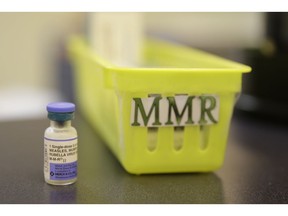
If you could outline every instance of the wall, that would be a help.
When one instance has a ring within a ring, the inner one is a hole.
[[[55,89],[57,89],[57,75],[56,64],[59,57],[63,51],[63,45],[70,34],[81,32],[85,26],[86,13],[0,13],[0,119],[20,118],[20,116],[28,118],[32,116],[42,116],[45,111],[44,107],[47,102],[60,99],[59,94]],[[151,35],[156,35],[185,43],[194,47],[213,48],[232,48],[253,47],[257,46],[262,42],[264,25],[264,14],[260,13],[144,13],[146,31]]]
[[[62,43],[69,34],[80,30],[85,14],[81,13],[0,13],[0,73],[1,77],[0,82],[0,89],[9,86],[17,86],[22,85],[33,86],[37,88],[51,88],[55,87],[55,59],[59,52],[58,46]],[[259,13],[145,13],[145,23],[147,31],[156,35],[180,41],[187,44],[198,47],[206,47],[235,48],[251,46],[252,47],[258,46],[263,37],[263,14]]]
[[[265,13],[222,13],[218,12],[214,13],[180,13],[146,13],[146,26],[148,30],[154,34],[159,35],[185,43],[195,47],[220,48],[232,48],[257,47],[261,43],[264,35],[264,24]]]
[[[55,67],[53,63],[55,60],[55,56],[59,54],[59,49],[57,49],[57,45],[64,41],[65,37],[70,33],[78,30],[83,14],[71,13],[0,13],[0,77],[0,89],[10,86],[20,86],[18,85],[32,86],[36,88],[51,88],[55,87],[54,83]]]

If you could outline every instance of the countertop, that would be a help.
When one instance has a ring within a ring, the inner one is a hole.
[[[73,124],[77,129],[79,137],[78,155],[79,159],[78,180],[75,184],[67,186],[52,186],[45,183],[43,176],[43,134],[45,129],[50,124],[47,119],[4,122],[0,122],[0,203],[113,203],[212,203],[288,203],[288,139],[287,126],[253,119],[237,114],[232,119],[224,165],[220,170],[209,173],[196,173],[135,175],[129,174],[124,170],[99,136],[78,113]]]

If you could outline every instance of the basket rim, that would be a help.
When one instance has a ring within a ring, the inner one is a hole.
[[[157,45],[160,47],[165,47],[169,49],[175,49],[179,50],[183,54],[191,54],[192,51],[198,55],[212,59],[220,62],[227,67],[214,67],[209,68],[201,67],[160,67],[162,68],[154,67],[124,67],[116,65],[102,58],[89,47],[87,42],[83,36],[72,36],[68,42],[68,49],[69,53],[80,53],[95,63],[102,67],[105,71],[117,73],[121,74],[140,73],[154,73],[176,73],[191,73],[195,74],[199,73],[203,74],[204,73],[248,73],[252,71],[252,67],[220,57],[194,48],[186,47],[182,45],[177,44],[173,44],[160,40],[153,39],[149,38],[146,42],[152,46]],[[230,68],[226,65],[231,66]]]

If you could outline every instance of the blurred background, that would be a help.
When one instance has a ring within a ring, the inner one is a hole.
[[[287,46],[288,30],[287,13],[180,13],[176,13],[141,13],[141,28],[146,36],[152,36],[172,41],[211,52],[229,59],[247,64],[253,68],[253,72],[244,76],[243,93],[237,105],[237,109],[248,113],[259,114],[276,118],[281,118],[286,115],[287,99],[285,95],[287,87],[287,67],[285,63],[288,52]],[[71,70],[66,51],[66,44],[69,37],[74,34],[81,34],[86,35],[88,39],[101,31],[101,23],[94,20],[100,14],[82,13],[0,13],[0,121],[7,121],[19,119],[43,118],[46,114],[45,105],[51,101],[66,100],[74,101]]]

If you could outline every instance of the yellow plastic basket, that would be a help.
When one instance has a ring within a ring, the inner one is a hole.
[[[251,71],[250,67],[214,56],[201,51],[159,41],[149,40],[145,43],[144,54],[145,64],[152,67],[134,68],[118,67],[102,59],[93,52],[81,37],[72,37],[69,43],[69,53],[75,69],[76,93],[77,100],[81,111],[86,118],[100,134],[126,170],[130,173],[138,174],[147,173],[196,172],[205,172],[219,169],[223,163],[231,116],[237,95],[241,90],[241,83],[242,73]],[[217,103],[217,110],[216,117],[212,115],[212,97]],[[191,114],[196,116],[193,124],[187,120],[183,123],[183,119]],[[186,104],[179,108],[174,108],[186,99]],[[159,124],[159,119],[167,115],[166,121]],[[212,122],[206,121],[210,114]],[[207,97],[211,98],[210,102],[205,101]],[[171,124],[166,124],[169,120]]]

